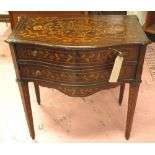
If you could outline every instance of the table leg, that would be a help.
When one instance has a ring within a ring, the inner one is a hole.
[[[39,85],[35,83],[34,84],[34,85],[36,96],[37,101],[40,106],[40,94]]]
[[[33,121],[31,106],[29,93],[28,82],[23,82],[17,81],[18,83],[19,88],[21,96],[24,109],[27,122],[29,130],[30,136],[33,138],[31,139],[35,139],[35,135]]]
[[[140,84],[130,84],[129,92],[128,107],[127,117],[126,128],[125,136],[127,140],[129,139],[132,125],[134,114],[135,109],[138,95],[139,88]]]
[[[125,87],[125,83],[123,83],[120,85],[120,89],[119,100],[119,105],[123,104],[122,103],[124,92]]]

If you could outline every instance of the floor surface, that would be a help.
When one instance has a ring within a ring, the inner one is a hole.
[[[104,90],[85,98],[75,98],[67,96],[56,90],[40,87],[41,95],[41,105],[37,104],[34,92],[34,88],[32,83],[30,83],[30,89],[34,123],[36,134],[36,139],[32,140],[29,135],[24,113],[18,88],[17,84],[15,81],[15,74],[8,44],[3,41],[9,35],[10,31],[9,24],[8,26],[4,23],[0,23],[0,99],[1,97],[0,106],[0,143],[39,143],[62,142],[155,142],[155,80],[153,80],[145,60],[142,79],[143,81],[140,87],[140,89],[134,118],[130,140],[126,141],[124,137],[126,119],[128,95],[128,84],[126,87],[122,106],[118,106],[119,87],[112,89]],[[155,43],[149,46],[155,47]]]

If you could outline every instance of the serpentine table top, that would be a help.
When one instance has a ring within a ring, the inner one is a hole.
[[[68,48],[90,48],[103,47],[119,45],[128,44],[145,44],[149,42],[143,31],[140,25],[136,16],[110,15],[104,16],[86,16],[80,17],[82,16],[76,17],[47,17],[23,18],[20,23],[16,28],[14,32],[7,41],[10,42],[18,43],[16,42],[25,43],[38,44],[47,46]]]

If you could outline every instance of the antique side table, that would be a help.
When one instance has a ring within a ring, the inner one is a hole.
[[[130,135],[134,112],[136,104],[143,66],[144,58],[146,50],[146,45],[151,42],[148,40],[139,23],[136,16],[110,15],[105,16],[95,16],[91,17],[87,16],[67,17],[26,17],[22,18],[12,33],[6,41],[10,44],[11,51],[18,84],[30,133],[31,136],[34,140],[35,136],[31,106],[28,86],[28,82],[34,82],[38,104],[40,104],[40,100],[39,85],[51,88],[54,88],[70,96],[74,97],[87,96],[97,92],[103,89],[119,86],[120,84],[120,94],[119,101],[121,105],[125,83],[130,83],[126,129],[125,136],[127,140]]]

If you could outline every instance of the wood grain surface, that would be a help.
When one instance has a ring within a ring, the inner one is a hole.
[[[7,41],[10,42],[38,44],[42,45],[58,47],[87,48],[105,47],[110,46],[126,44],[145,44],[149,42],[149,41],[141,28],[136,16],[132,16],[112,15],[108,16],[93,16],[59,17],[35,17],[23,18]]]

